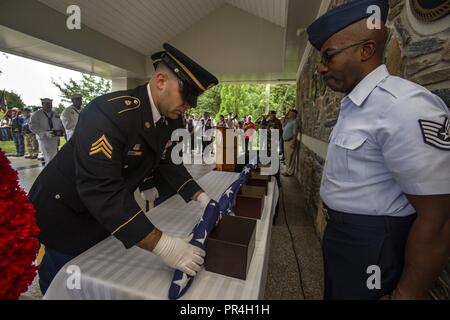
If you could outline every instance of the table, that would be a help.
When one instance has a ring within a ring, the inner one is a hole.
[[[156,255],[135,246],[127,250],[115,237],[111,236],[86,251],[66,264],[59,272],[51,284],[43,299],[78,300],[155,299],[168,299],[168,293],[174,270],[163,263]],[[257,224],[255,249],[246,281],[209,272],[203,269],[197,274],[190,288],[181,299],[194,300],[252,300],[263,299],[266,284],[272,222],[279,194],[276,178],[272,177],[268,190],[261,219]],[[175,195],[146,214],[155,226],[173,236],[187,236],[202,216],[202,210],[197,202],[191,201],[187,205],[179,195]],[[198,180],[199,185],[208,192],[211,198],[217,201],[230,184],[238,178],[239,174],[235,173],[212,171]],[[72,289],[77,275],[73,273],[73,265],[79,268],[79,288]]]

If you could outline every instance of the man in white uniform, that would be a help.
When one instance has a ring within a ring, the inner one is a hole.
[[[52,110],[52,100],[47,98],[41,98],[42,108],[31,115],[30,126],[30,130],[36,134],[44,157],[44,162],[46,166],[57,154],[59,137],[63,135],[64,129],[61,120]]]
[[[76,125],[78,121],[79,113],[81,112],[82,100],[82,95],[80,94],[75,94],[71,96],[72,104],[72,105],[68,107],[62,112],[61,116],[61,120],[66,132],[67,140],[70,140],[74,132]]]

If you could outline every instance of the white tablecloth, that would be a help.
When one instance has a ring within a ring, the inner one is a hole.
[[[168,268],[156,255],[135,246],[127,250],[117,239],[111,236],[88,250],[65,265],[56,276],[43,299],[168,299],[168,292],[175,269]],[[257,221],[256,243],[252,261],[245,281],[209,272],[203,269],[197,274],[190,288],[181,299],[197,300],[214,300],[219,299],[230,300],[241,299],[250,300],[263,299],[267,275],[272,220],[278,198],[278,188],[276,179],[272,177],[266,198],[261,220]],[[175,236],[185,236],[190,233],[202,214],[202,210],[197,202],[185,203],[179,195],[175,195],[159,206],[146,213],[147,217],[162,231]],[[198,183],[213,199],[217,200],[230,184],[238,178],[238,173],[217,172],[213,171],[201,178]],[[76,283],[71,266],[79,267],[80,273],[80,287],[72,289]]]

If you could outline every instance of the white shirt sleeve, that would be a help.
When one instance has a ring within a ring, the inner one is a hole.
[[[74,129],[76,124],[75,121],[75,112],[74,110],[70,108],[66,108],[62,113],[61,116],[61,120],[65,130],[72,130]]]
[[[380,144],[387,169],[391,172],[404,193],[414,195],[450,194],[450,149],[439,148],[440,144],[450,146],[449,129],[446,125],[446,119],[450,119],[450,113],[445,104],[440,98],[426,91],[420,90],[411,95],[397,98],[379,117],[379,129],[377,133],[377,138]],[[425,135],[421,121],[430,121],[436,124],[435,138]],[[434,143],[426,143],[429,139],[434,139]]]
[[[42,124],[42,118],[44,115],[40,111],[33,113],[30,120],[30,130],[34,133],[40,136],[42,135],[48,130],[47,127],[43,127]]]

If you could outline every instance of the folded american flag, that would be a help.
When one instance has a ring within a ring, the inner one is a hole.
[[[230,214],[234,215],[233,211],[235,204],[237,195],[242,185],[246,183],[252,170],[256,168],[255,164],[250,164],[245,166],[238,179],[232,183],[230,187],[224,192],[218,202],[211,200],[205,209],[202,217],[192,231],[192,239],[189,243],[205,250],[206,246],[206,239],[208,235],[220,221],[222,219],[223,215]],[[176,269],[169,290],[169,299],[172,300],[180,298],[189,288],[194,277],[192,277]]]

